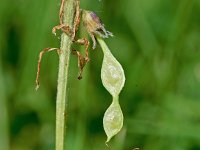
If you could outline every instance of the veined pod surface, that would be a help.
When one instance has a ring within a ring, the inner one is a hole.
[[[120,64],[112,54],[104,41],[104,40],[99,37],[97,37],[97,39],[103,51],[104,55],[102,67],[101,72],[101,76],[102,82],[104,86],[109,92],[112,95],[113,99],[112,103],[106,111],[104,115],[103,121],[104,129],[106,133],[107,137],[107,141],[105,142],[109,142],[112,137],[118,133],[121,129],[123,125],[123,114],[120,105],[119,106],[118,96],[121,91],[123,87],[125,82],[125,78],[124,71],[121,65]]]

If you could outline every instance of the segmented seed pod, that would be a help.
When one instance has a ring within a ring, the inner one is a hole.
[[[103,121],[104,129],[106,133],[107,137],[107,141],[105,142],[109,142],[112,137],[118,133],[121,129],[123,125],[123,114],[118,101],[118,96],[120,93],[123,87],[125,82],[125,78],[124,71],[121,65],[120,64],[112,54],[106,44],[102,38],[98,37],[97,38],[97,39],[103,51],[104,55],[102,67],[101,72],[101,76],[102,82],[104,86],[109,92],[112,95],[113,99],[112,103],[106,111],[104,115]]]

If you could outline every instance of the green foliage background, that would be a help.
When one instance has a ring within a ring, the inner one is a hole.
[[[123,131],[110,142],[110,150],[131,150],[138,147],[142,150],[200,150],[200,44],[200,0],[100,0],[81,0],[82,9],[93,10],[101,17],[108,30],[113,32],[115,36],[105,41],[124,68],[126,76],[126,84],[120,96],[120,101],[125,119]],[[38,92],[35,91],[35,80],[38,56],[39,52],[46,47],[59,47],[60,40],[51,34],[51,30],[58,22],[59,0],[1,0],[0,7],[0,150],[53,150],[55,137],[55,105],[58,64],[58,57],[56,53],[52,52],[45,55],[42,61],[41,76],[41,86]],[[96,50],[90,50],[90,56],[91,60],[85,69],[82,81],[77,81],[77,60],[76,56],[71,56],[68,92],[69,92],[68,111],[67,116],[68,120],[67,125],[66,142],[68,150],[108,150],[104,143],[106,138],[102,125],[103,114],[111,102],[111,97],[101,83],[100,72],[103,55],[99,45]],[[79,37],[86,36],[82,27]],[[77,47],[79,51],[83,47]]]

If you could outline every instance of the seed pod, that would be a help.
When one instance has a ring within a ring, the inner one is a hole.
[[[116,100],[116,98],[113,98],[113,102],[112,103],[106,111],[104,115],[103,121],[104,129],[106,133],[107,137],[107,139],[106,143],[110,141],[110,139],[120,131],[123,125],[123,114],[118,101],[118,96]]]
[[[112,54],[106,44],[102,38],[98,37],[97,38],[97,39],[103,51],[104,55],[102,67],[101,72],[101,76],[102,82],[104,86],[109,92],[112,95],[113,99],[112,103],[106,111],[104,115],[103,121],[104,129],[106,133],[107,137],[107,141],[105,142],[109,142],[112,137],[118,133],[121,129],[123,125],[123,116],[122,111],[119,104],[118,100],[118,96],[120,93],[123,87],[125,82],[125,78],[124,71],[121,65],[120,64]]]
[[[121,65],[120,64],[112,54],[106,44],[101,38],[97,38],[104,53],[103,63],[102,65],[101,74],[101,78],[104,86],[109,92],[113,97],[118,96],[123,87],[125,82],[125,78],[124,71]]]

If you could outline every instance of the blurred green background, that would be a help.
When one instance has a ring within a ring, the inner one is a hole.
[[[124,115],[124,126],[122,130],[109,144],[111,150],[131,150],[138,147],[142,150],[200,150],[200,34],[200,0],[100,0],[81,0],[81,8],[95,11],[101,18],[109,31],[113,32],[115,36],[106,40],[113,54],[119,61],[125,70],[126,80],[125,86],[120,96],[120,102]],[[39,90],[35,92],[35,79],[39,52],[46,47],[59,47],[60,39],[51,34],[52,27],[58,24],[59,0],[1,0],[0,5],[0,150],[55,150],[55,106],[58,63],[58,57],[56,53],[52,52],[45,55],[42,61],[41,76],[41,85]],[[68,91],[69,95],[67,121],[66,145],[68,150],[108,150],[104,143],[106,139],[102,124],[103,114],[111,103],[111,97],[101,83],[100,73],[103,55],[99,45],[96,50],[90,50],[90,56],[91,60],[85,69],[82,81],[77,81],[78,70],[76,57],[72,55],[70,65]],[[87,36],[81,27],[79,37]],[[77,47],[79,51],[84,47]]]

